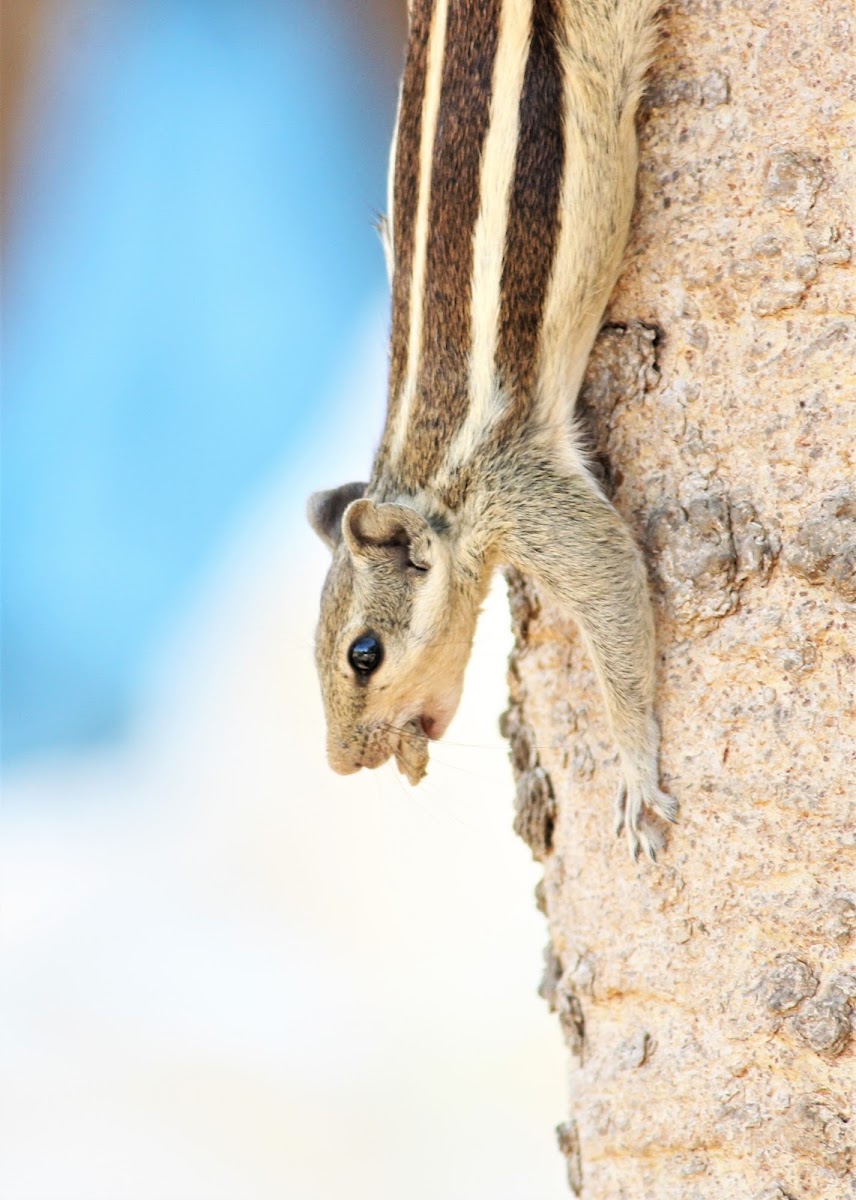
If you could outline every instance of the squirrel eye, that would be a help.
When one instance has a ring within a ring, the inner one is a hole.
[[[348,655],[348,661],[357,674],[364,677],[368,676],[379,667],[383,657],[383,648],[381,642],[374,635],[368,634],[360,637],[351,645]]]

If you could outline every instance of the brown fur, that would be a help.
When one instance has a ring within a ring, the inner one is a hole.
[[[501,305],[497,367],[501,379],[522,398],[530,396],[535,378],[543,310],[562,215],[559,208],[564,157],[561,66],[557,45],[561,32],[559,0],[538,0],[533,15],[532,38],[520,106],[520,127],[501,289]]]
[[[439,40],[446,0],[415,1],[401,103],[394,176],[392,361],[388,423],[368,488],[353,484],[312,498],[309,517],[334,554],[322,601],[316,655],[327,717],[329,762],[341,772],[376,766],[393,755],[412,782],[421,777],[427,758],[427,738],[442,734],[458,703],[478,612],[496,564],[504,561],[536,576],[545,592],[577,619],[603,688],[623,768],[617,809],[632,851],[654,854],[662,839],[651,814],[674,818],[676,803],[658,787],[658,727],[654,715],[654,633],[644,565],[624,523],[600,491],[576,445],[571,416],[574,394],[621,256],[633,199],[636,151],[633,117],[653,44],[653,0],[533,0],[506,0],[448,0],[445,43]],[[385,656],[376,671],[363,676],[349,665],[349,647],[368,632],[382,641]],[[515,63],[516,92],[500,95],[504,119],[493,122],[491,88],[508,86],[491,71],[494,60]],[[475,327],[480,335],[484,361],[473,364]],[[432,128],[430,193],[423,173]],[[500,200],[484,209],[482,191],[493,186]],[[484,155],[485,139],[495,127],[494,157]],[[416,295],[416,262],[424,265],[424,288]],[[473,237],[483,248],[478,272],[474,266]],[[418,344],[410,325],[413,311],[423,335]],[[431,115],[422,138],[422,101]]]
[[[393,248],[396,267],[393,278],[391,357],[389,393],[391,406],[397,400],[404,377],[409,333],[409,293],[413,254],[414,223],[420,175],[419,160],[422,101],[425,84],[428,36],[433,5],[432,0],[421,0],[413,5],[410,18],[410,31],[397,126],[394,171],[394,197]]]
[[[397,477],[405,488],[415,491],[436,472],[445,445],[464,419],[468,405],[467,381],[470,326],[470,280],[472,269],[472,236],[478,209],[480,156],[488,123],[492,70],[496,44],[499,0],[484,0],[476,7],[453,3],[449,10],[440,99],[441,115],[433,147],[425,283],[422,300],[423,338],[415,396],[409,420],[411,435],[397,463]],[[401,384],[398,374],[391,382],[391,397]],[[402,104],[409,105],[406,78]],[[409,159],[415,150],[411,145],[405,153]],[[402,150],[402,132],[399,128],[399,154]],[[406,130],[405,136],[411,138],[417,130]],[[386,458],[385,446],[379,457]]]

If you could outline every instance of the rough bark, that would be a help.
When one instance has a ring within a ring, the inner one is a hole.
[[[545,867],[539,898],[551,930],[542,992],[558,1016],[570,1050],[570,1115],[558,1133],[572,1191],[592,1200],[835,1200],[856,1195],[856,758],[854,608],[856,589],[853,206],[856,183],[852,6],[845,0],[807,6],[800,0],[684,1],[664,10],[664,38],[641,119],[640,195],[626,268],[589,371],[583,402],[614,498],[648,552],[659,622],[663,784],[681,801],[681,816],[659,865],[633,864],[611,826],[617,763],[594,678],[573,626],[560,620],[525,579],[510,580],[517,645],[511,664],[511,706],[504,720],[518,782],[516,827]]]

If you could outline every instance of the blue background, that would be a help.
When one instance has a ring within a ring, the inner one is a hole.
[[[287,458],[296,461],[311,429],[326,418],[318,406],[366,299],[383,288],[383,259],[371,221],[385,202],[386,150],[394,112],[394,79],[323,5],[252,0],[181,0],[101,5],[74,29],[48,64],[21,143],[7,262],[3,439],[3,751],[6,758],[117,734],[128,719],[146,662],[240,506]]]

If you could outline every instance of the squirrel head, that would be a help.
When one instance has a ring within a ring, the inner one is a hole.
[[[350,484],[311,496],[307,509],[311,525],[332,551],[333,559],[323,590],[315,653],[326,717],[328,758],[332,769],[344,775],[365,767],[377,767],[394,755],[400,770],[415,784],[424,775],[427,763],[427,741],[443,735],[458,706],[481,597],[474,598],[472,577],[456,569],[453,540],[440,521],[431,522],[408,502],[378,502],[365,496],[366,484]]]

